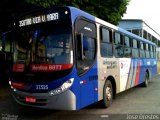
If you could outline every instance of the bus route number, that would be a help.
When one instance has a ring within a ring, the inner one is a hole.
[[[48,90],[48,85],[36,85],[36,89],[39,90]]]

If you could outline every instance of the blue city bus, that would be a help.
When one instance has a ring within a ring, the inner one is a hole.
[[[103,106],[107,108],[111,105],[113,100],[117,94],[128,89],[141,84],[146,87],[148,86],[148,81],[157,74],[156,49],[156,45],[150,41],[133,34],[111,24],[74,7],[53,7],[49,8],[41,9],[27,13],[16,18],[11,31],[6,34],[11,42],[11,51],[13,58],[9,83],[10,84],[13,96],[16,102],[22,105],[41,108],[61,110],[78,110],[96,102],[100,101]]]

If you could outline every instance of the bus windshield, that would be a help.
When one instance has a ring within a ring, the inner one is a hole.
[[[66,69],[66,68],[70,67],[73,63],[72,58],[73,57],[71,48],[71,39],[72,41],[71,33],[71,29],[66,27],[65,28],[58,26],[60,27],[47,27],[39,29],[27,30],[29,29],[24,30],[20,30],[15,32],[14,37],[15,41],[14,46],[14,61],[13,72],[22,72],[25,70],[24,67],[29,67],[30,70],[34,72],[49,72]],[[59,67],[55,66],[52,65],[59,65]]]

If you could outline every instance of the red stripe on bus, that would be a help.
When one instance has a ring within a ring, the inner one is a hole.
[[[136,75],[136,79],[135,84],[138,85],[140,73],[140,63],[138,63],[138,67]]]

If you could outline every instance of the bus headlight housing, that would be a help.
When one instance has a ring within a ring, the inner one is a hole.
[[[72,78],[68,80],[59,87],[53,90],[49,91],[49,94],[52,95],[57,95],[65,91],[71,87],[74,81],[74,78]]]

